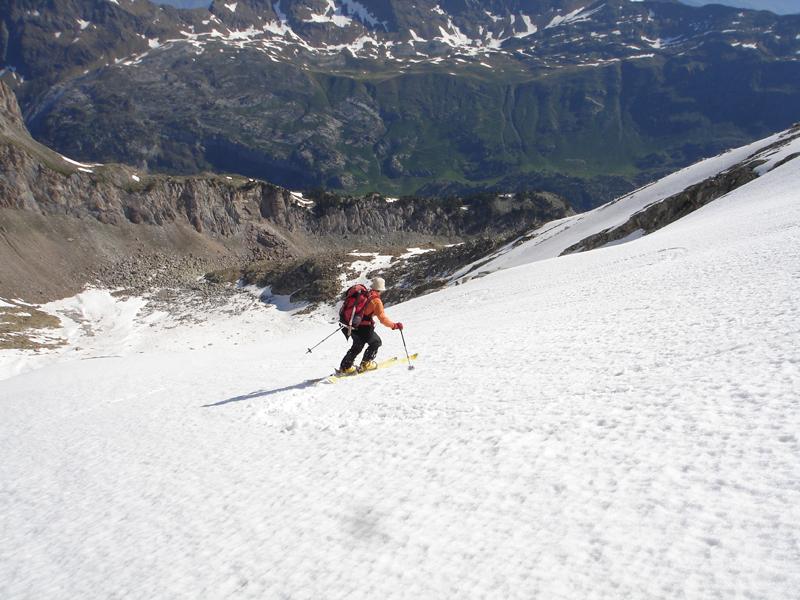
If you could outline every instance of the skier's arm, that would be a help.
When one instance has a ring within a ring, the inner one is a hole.
[[[395,328],[395,323],[389,319],[384,310],[383,304],[380,298],[374,298],[372,302],[373,302],[373,311],[374,315],[378,318],[381,323],[388,328],[393,329]]]

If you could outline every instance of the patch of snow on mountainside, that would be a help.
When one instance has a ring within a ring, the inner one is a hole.
[[[383,21],[380,21],[373,15],[369,11],[365,6],[356,0],[341,0],[343,6],[349,14],[351,14],[359,19],[364,23],[372,27],[380,26],[386,29],[388,28],[387,23]]]
[[[775,168],[788,159],[792,159],[800,157],[800,139],[795,139],[790,143],[777,146],[759,154],[751,159],[751,162],[760,163],[754,168],[760,177]]]
[[[288,300],[278,307],[275,302],[264,304],[257,298],[269,295],[269,290],[253,288],[252,293],[239,295],[218,309],[197,312],[190,302],[184,307],[179,306],[170,312],[151,307],[149,298],[142,297],[122,297],[110,290],[89,289],[73,297],[34,307],[58,318],[61,324],[58,329],[46,331],[44,342],[63,341],[65,345],[49,351],[0,350],[0,381],[25,372],[34,371],[66,362],[114,357],[127,357],[156,349],[168,350],[175,347],[175,336],[183,339],[179,343],[192,348],[206,346],[210,326],[215,331],[210,337],[219,336],[234,339],[243,334],[230,332],[230,327],[239,328],[241,323],[240,315],[247,310],[247,321],[260,323],[262,328],[270,329],[276,322],[291,323],[290,315],[283,312],[302,307],[288,306]],[[16,305],[25,305],[17,300]]]
[[[662,49],[680,42],[684,39],[681,37],[668,38],[664,39],[659,38],[655,39],[650,39],[643,35],[641,38],[643,42],[655,49]]]
[[[545,29],[548,29],[580,20],[582,18],[582,14],[586,7],[582,7],[564,15],[555,15],[545,27]]]
[[[455,24],[456,18],[438,5],[431,9],[439,35],[425,40],[412,30],[390,32],[387,22],[379,20],[363,3],[356,0],[330,0],[309,6],[299,18],[306,23],[329,24],[348,31],[334,33],[334,39],[324,39],[329,32],[303,26],[294,31],[280,0],[272,5],[278,20],[265,21],[263,15],[241,31],[233,28],[212,14],[201,22],[206,28],[202,30],[187,22],[178,26],[183,41],[195,47],[200,55],[210,45],[214,51],[220,51],[219,45],[258,51],[272,62],[297,62],[298,52],[309,53],[308,59],[349,51],[355,57],[390,61],[402,69],[412,64],[424,63],[437,64],[445,60],[459,63],[465,56],[473,58],[498,54],[524,59],[530,66],[539,65],[547,68],[583,66],[595,67],[625,60],[652,58],[653,54],[624,54],[630,50],[641,51],[638,44],[645,43],[660,53],[673,54],[693,45],[707,32],[701,31],[681,37],[640,39],[634,31],[625,37],[625,42],[603,50],[604,56],[597,56],[596,52],[572,51],[575,43],[581,42],[585,34],[576,29],[576,40],[556,35],[543,37],[543,42],[553,46],[542,52],[536,34],[540,31],[531,15],[519,13],[502,16],[483,10],[475,27],[477,32],[474,38]],[[605,3],[593,7],[582,7],[568,13],[552,16],[545,29],[588,21],[604,8]],[[744,30],[728,29],[731,34],[745,34],[732,41],[734,45],[768,53],[773,51],[765,47],[759,48],[752,43],[753,36],[770,34],[769,25],[755,25]],[[117,58],[115,62],[123,67],[139,66],[148,53],[144,53]],[[641,16],[637,8],[621,20],[636,22],[646,21],[653,17]],[[505,43],[514,39],[530,38],[530,46],[520,49],[520,42],[504,49]],[[239,3],[225,3],[226,12],[236,12]],[[603,39],[606,33],[590,32],[588,36]],[[372,28],[371,36],[363,36],[363,26]],[[395,53],[395,46],[404,47],[400,53]],[[215,27],[209,32],[208,27],[212,21]],[[623,35],[618,28],[613,34]],[[169,40],[171,46],[179,40]]]
[[[498,22],[504,20],[504,17],[492,14],[489,10],[484,10],[484,13],[494,22]]]
[[[348,255],[357,259],[346,265],[339,265],[342,267],[347,267],[347,273],[343,273],[340,277],[341,287],[343,291],[356,283],[369,284],[368,274],[374,270],[388,267],[393,261],[392,255],[383,255],[373,252],[361,252],[354,250]]]
[[[468,47],[474,44],[476,40],[473,40],[466,35],[448,18],[447,29],[449,30],[446,30],[440,26],[439,29],[441,36],[436,38],[444,43],[454,47]]]
[[[20,351],[7,351],[0,354],[0,380],[7,378],[30,369],[32,364],[40,367],[55,363],[72,353],[78,353],[85,358],[117,353],[123,348],[130,348],[137,337],[134,319],[146,302],[140,298],[123,299],[115,298],[110,291],[90,289],[74,297],[46,304],[37,308],[48,314],[56,316],[60,321],[60,328],[42,333],[41,342],[60,342],[66,345],[53,351],[32,353]]]
[[[332,0],[327,0],[327,5],[322,14],[312,13],[308,19],[306,19],[307,22],[322,23],[328,22],[332,23],[338,27],[346,27],[352,24],[352,19],[342,13],[340,8],[336,6],[335,2]]]
[[[96,163],[88,164],[79,162],[62,155],[60,155],[62,159],[66,162],[70,164],[78,167],[81,169],[88,169],[94,167],[102,166],[102,163]]]
[[[521,15],[521,19],[525,25],[525,30],[523,31],[514,33],[514,37],[519,38],[524,38],[537,33],[538,29],[535,23],[533,23],[530,17],[526,15]]]
[[[425,39],[420,37],[414,30],[410,29],[409,28],[409,33],[413,42],[423,42],[427,41]]]
[[[80,343],[90,345],[90,349],[105,352],[112,348],[118,348],[131,344],[134,336],[133,318],[146,303],[142,298],[117,299],[107,290],[90,289],[75,297],[47,304],[42,307],[47,313],[60,315],[62,324],[61,334],[69,345],[75,346]],[[93,340],[91,344],[86,343],[89,338]],[[102,336],[98,336],[97,332],[102,332]]]
[[[340,334],[307,352],[334,328],[332,322],[253,307],[169,330],[144,328],[137,340],[119,330],[120,345],[85,361],[82,353],[0,383],[0,506],[3,540],[0,550],[0,598],[110,597],[389,598],[694,598],[721,597],[792,598],[800,587],[800,417],[800,202],[800,161],[793,160],[645,238],[609,248],[521,265],[386,309],[391,320],[402,321],[409,351],[421,353],[413,371],[399,365],[330,385],[313,383],[337,365],[348,345]],[[406,357],[400,333],[380,328],[383,344],[378,358]]]

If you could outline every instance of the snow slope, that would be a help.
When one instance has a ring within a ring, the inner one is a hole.
[[[461,282],[477,275],[559,256],[567,249],[594,234],[622,225],[635,213],[744,162],[764,161],[756,170],[760,176],[773,168],[789,155],[800,153],[800,137],[796,130],[787,130],[746,146],[728,151],[718,156],[704,160],[591,211],[548,223],[529,235],[530,241],[523,243],[516,241],[498,250],[490,261],[481,260],[479,266],[469,265],[455,274],[452,280]]]
[[[800,588],[800,208],[800,160],[794,160],[652,235],[618,246],[515,266],[388,309],[391,318],[405,322],[408,349],[422,353],[414,372],[398,367],[331,385],[311,385],[306,380],[327,374],[347,348],[338,335],[310,355],[304,349],[329,333],[332,327],[314,316],[298,321],[276,311],[221,315],[200,325],[127,332],[115,355],[87,361],[83,350],[0,384],[0,598],[27,598],[766,598],[793,599]],[[382,357],[403,353],[399,334],[383,329]]]

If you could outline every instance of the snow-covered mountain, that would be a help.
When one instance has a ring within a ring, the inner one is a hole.
[[[4,372],[23,371],[0,383],[0,532],[0,596],[13,600],[32,597],[551,598],[793,597],[800,586],[800,437],[800,207],[798,143],[780,134],[758,158],[762,175],[652,234],[591,251],[558,257],[574,241],[625,222],[641,210],[748,158],[765,145],[711,159],[593,213],[556,225],[549,246],[543,231],[496,258],[491,273],[388,309],[391,318],[404,322],[408,349],[421,355],[413,372],[399,366],[327,386],[308,381],[330,372],[346,348],[340,335],[306,353],[334,327],[324,314],[297,315],[253,304],[211,314],[195,324],[142,310],[142,301],[95,291],[41,309],[64,316],[66,338],[80,343],[47,355],[22,357],[0,350]],[[399,333],[383,330],[382,356],[405,355]]]
[[[198,56],[221,47],[258,50],[268,60],[322,68],[324,56],[347,55],[411,68],[415,65],[453,61],[453,68],[459,67],[457,59],[480,66],[478,58],[499,55],[534,67],[597,66],[601,63],[654,55],[670,55],[695,49],[712,37],[734,47],[748,44],[760,52],[788,58],[798,46],[790,33],[797,20],[719,8],[699,11],[679,4],[679,0],[611,0],[604,2],[541,0],[533,4],[511,0],[497,0],[488,3],[420,1],[412,3],[383,0],[284,0],[269,2],[263,0],[215,1],[194,11],[173,11],[142,0],[118,0],[110,7],[107,0],[82,0],[74,3],[58,2],[42,11],[22,1],[6,16],[11,44],[3,60],[18,73],[29,78],[41,75],[38,62],[46,58],[35,53],[76,42],[85,56],[65,54],[67,62],[89,59],[95,51],[102,51],[104,60],[121,68],[137,66],[148,56],[184,42],[195,48]],[[46,47],[32,39],[37,32],[51,34]],[[339,60],[328,66],[329,70],[347,70]],[[115,39],[109,29],[123,28],[124,35]],[[502,66],[492,63],[487,68]]]
[[[145,169],[174,172],[230,171],[297,190],[323,188],[391,195],[438,195],[535,190],[586,196],[570,200],[577,209],[591,208],[704,157],[751,141],[797,122],[800,102],[800,17],[714,6],[695,8],[673,1],[585,0],[399,1],[389,0],[222,0],[192,11],[156,6],[144,0],[56,0],[46,5],[29,0],[9,3],[1,13],[4,33],[0,47],[0,76],[14,85],[35,138],[82,162],[119,162]]]
[[[718,0],[714,2],[710,2],[707,0],[680,0],[685,3],[694,6],[702,6],[710,4],[718,4],[755,10],[768,10],[780,14],[796,14],[800,13],[800,4],[795,0]]]

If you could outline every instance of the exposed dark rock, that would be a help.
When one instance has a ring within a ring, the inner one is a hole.
[[[565,249],[562,255],[591,250],[624,238],[640,230],[645,235],[657,230],[683,217],[708,203],[757,178],[757,174],[749,168],[740,168],[716,176],[690,187],[679,193],[652,205],[635,214],[622,225],[593,235]]]
[[[270,288],[270,292],[276,295],[289,296],[292,302],[324,302],[333,300],[342,292],[338,279],[341,272],[341,265],[346,262],[346,256],[327,254],[292,260],[270,261],[251,264],[241,272],[242,281],[247,284]]]
[[[484,237],[443,248],[437,248],[425,253],[414,256],[387,269],[382,269],[370,274],[370,277],[380,275],[389,282],[390,286],[383,295],[386,304],[395,304],[439,289],[447,283],[449,277],[460,268],[488,255],[505,243],[508,238],[496,237]]]

